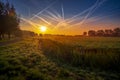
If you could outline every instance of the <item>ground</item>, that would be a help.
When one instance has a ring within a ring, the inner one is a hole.
[[[16,41],[14,41],[10,43],[5,43],[5,45],[0,46],[0,80],[112,80],[119,80],[119,78],[120,74],[115,72],[105,71],[96,70],[84,69],[80,67],[76,67],[72,66],[71,65],[67,63],[63,63],[54,57],[48,56],[50,55],[45,54],[45,52],[43,49],[42,44],[39,38],[29,38],[27,39],[23,39]],[[42,41],[45,42],[46,40],[43,39]],[[47,40],[49,43],[49,39]],[[47,49],[46,51],[48,51]]]

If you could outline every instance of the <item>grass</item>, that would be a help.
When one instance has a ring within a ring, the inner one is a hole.
[[[43,45],[42,45],[44,53],[45,53],[49,56],[54,57],[64,62],[64,61],[69,62],[69,64],[76,66],[89,67],[92,69],[97,68],[108,70],[116,70],[116,71],[120,70],[119,65],[120,67],[119,63],[120,57],[120,50],[118,49],[108,49],[92,48],[87,48],[75,46],[65,45],[60,43],[54,42],[56,41],[49,40],[45,39],[47,40],[43,40]]]
[[[39,39],[37,38],[32,38],[24,39],[16,43],[5,46],[0,47],[0,80],[119,80],[120,76],[119,71],[120,64],[119,66],[120,57],[118,48],[120,48],[120,47],[117,46],[117,48],[114,43],[119,43],[119,38],[112,40],[111,41],[115,42],[113,43],[111,43],[115,46],[112,50],[112,47],[106,48],[100,47],[95,48],[95,44],[93,48],[89,47],[86,47],[86,45],[81,44],[82,39],[80,36],[80,39],[72,37],[48,37],[39,41]],[[96,39],[90,38],[90,41],[94,40],[94,41],[98,39]],[[106,43],[105,46],[111,45]],[[95,51],[90,49],[93,49],[94,47]],[[82,54],[83,51],[86,54]],[[108,68],[109,66],[113,68]],[[97,49],[97,53],[96,55],[96,51]],[[102,39],[101,39],[101,40],[105,41]],[[109,42],[110,39],[108,39]],[[86,42],[82,41],[84,42],[89,43],[85,41]],[[87,39],[89,38],[84,38]],[[108,38],[103,38],[106,39]],[[100,50],[102,49],[103,51]]]
[[[0,42],[5,42],[15,40],[13,39],[4,39],[0,40]]]
[[[80,46],[88,48],[120,48],[120,38],[118,37],[83,37],[69,36],[51,36],[49,37],[45,37],[45,38],[55,41],[65,44],[75,46]]]
[[[103,37],[52,37],[54,38],[43,39],[42,43],[43,43],[42,45],[44,53],[49,57],[54,58],[54,61],[57,61],[66,64],[70,66],[76,67],[78,70],[82,68],[83,69],[93,71],[97,71],[97,72],[101,71],[105,71],[105,73],[109,72],[118,76],[116,78],[114,75],[114,79],[119,79],[120,67],[120,63],[119,65],[120,59],[120,45],[118,46],[114,46],[117,44],[119,44],[120,38],[113,38],[107,37],[109,38]],[[106,75],[109,79],[113,77],[110,75]],[[106,47],[101,46],[102,43],[106,43],[107,44],[102,44],[106,46]],[[88,43],[92,44],[90,46],[85,45]],[[97,45],[93,44],[94,43],[99,44]],[[111,45],[112,43],[112,47]],[[92,42],[89,42],[90,41]]]
[[[65,80],[74,80],[78,77],[75,76],[71,77],[70,76],[71,73],[75,75],[76,74],[68,70],[63,68],[64,67],[59,67],[56,63],[52,61],[45,56],[42,51],[38,49],[38,43],[37,39],[26,39],[19,42],[5,46],[0,47],[0,80]]]

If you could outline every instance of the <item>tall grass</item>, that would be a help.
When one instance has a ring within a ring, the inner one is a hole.
[[[38,43],[37,38],[31,39],[33,38],[29,38],[27,39],[26,39],[16,43],[0,47],[0,80],[77,80],[75,79],[79,77],[76,77],[74,72],[72,78],[71,75],[72,72],[68,70],[61,67],[60,67],[46,57],[41,50],[38,49]]]
[[[114,71],[118,71],[116,72],[120,71],[120,63],[119,65],[120,59],[120,49],[118,48],[92,48],[75,45],[69,45],[72,43],[66,44],[62,43],[48,39],[43,39],[42,44],[42,48],[45,54],[53,58],[66,63],[76,67],[79,67],[93,69],[93,70],[96,69],[103,70]]]

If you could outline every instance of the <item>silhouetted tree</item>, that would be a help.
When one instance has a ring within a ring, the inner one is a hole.
[[[87,36],[87,32],[83,32],[83,36]]]
[[[112,30],[112,29],[99,30],[98,31],[90,30],[88,31],[88,35],[91,36],[99,36],[112,37],[120,37],[120,28],[116,28]]]
[[[92,30],[89,30],[88,33],[89,36],[96,36],[96,31]]]
[[[97,36],[104,36],[104,34],[105,34],[103,30],[98,30],[96,33]]]
[[[120,28],[115,28],[114,31],[114,36],[119,37],[120,37]]]
[[[20,21],[16,13],[14,6],[9,4],[9,2],[6,3],[0,2],[0,24],[1,22],[0,27],[0,38],[3,38],[5,33],[6,34],[7,34],[10,39],[10,36],[12,33],[13,35],[16,30],[20,30],[19,27],[19,23]]]
[[[5,13],[4,9],[5,10],[4,6],[5,6],[3,2],[0,1],[0,39],[1,39],[5,36],[3,35],[5,32],[5,27],[3,27],[5,23],[4,22],[5,18],[5,14],[3,13]]]
[[[113,30],[109,29],[106,29],[105,31],[105,35],[103,36],[113,36]]]

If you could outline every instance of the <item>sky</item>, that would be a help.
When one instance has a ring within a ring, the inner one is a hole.
[[[81,34],[85,31],[91,30],[106,29],[112,29],[118,27],[120,27],[120,0],[7,0],[12,4],[15,6],[17,12],[20,16],[21,21],[20,25],[21,29],[35,31],[33,32],[41,33],[39,29],[40,26],[45,26],[49,29],[45,32],[47,33],[54,34],[62,34],[73,35],[77,35]],[[6,0],[2,0],[5,2],[8,1]]]

